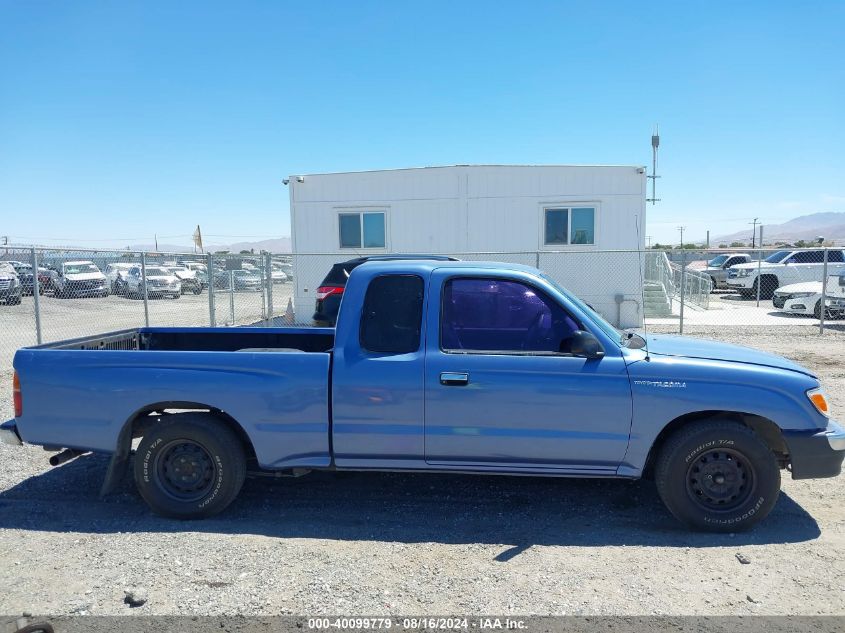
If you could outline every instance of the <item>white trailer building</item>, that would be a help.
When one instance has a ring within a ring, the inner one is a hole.
[[[642,324],[639,251],[643,247],[646,177],[642,166],[552,166],[461,165],[361,172],[297,175],[288,178],[295,274],[295,308],[297,322],[309,322],[314,309],[315,291],[332,264],[362,255],[394,253],[451,254],[461,259],[499,260],[535,265],[590,304],[612,322],[628,327]]]

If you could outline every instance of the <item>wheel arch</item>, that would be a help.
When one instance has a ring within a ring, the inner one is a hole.
[[[117,438],[115,449],[110,461],[107,473],[100,492],[101,497],[107,495],[118,486],[126,472],[133,440],[143,436],[146,431],[160,421],[163,416],[178,415],[173,410],[183,413],[191,412],[208,414],[223,422],[234,431],[243,444],[247,460],[256,459],[255,447],[242,425],[233,417],[220,409],[204,403],[189,401],[163,401],[146,405],[133,412],[126,420],[122,426]]]
[[[781,467],[786,467],[788,450],[779,426],[771,420],[762,416],[745,412],[718,410],[700,410],[702,411],[689,412],[679,416],[672,420],[663,427],[653,442],[648,454],[643,471],[643,477],[652,478],[655,460],[662,447],[671,435],[688,424],[704,420],[736,422],[749,428],[757,434],[775,455]]]

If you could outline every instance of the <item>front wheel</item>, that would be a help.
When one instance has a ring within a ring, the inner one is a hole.
[[[246,473],[246,456],[242,442],[230,427],[215,417],[207,414],[185,413],[170,416],[151,428],[142,438],[135,457],[134,476],[139,493],[155,513],[168,517],[183,519],[195,519],[209,517],[222,511],[236,498],[243,484]]]
[[[767,516],[777,501],[781,481],[778,463],[769,447],[749,428],[739,423],[725,420],[706,420],[689,424],[670,436],[660,451],[655,468],[655,480],[659,495],[670,512],[682,522],[695,529],[717,532],[734,532],[748,529]]]

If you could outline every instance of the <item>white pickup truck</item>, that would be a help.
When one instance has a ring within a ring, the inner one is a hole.
[[[825,248],[804,250],[783,250],[772,254],[760,262],[754,262],[732,266],[726,283],[729,289],[738,290],[742,296],[756,296],[760,284],[760,299],[770,299],[777,288],[791,284],[812,281],[822,281]],[[845,258],[841,249],[827,249],[828,274],[836,274],[845,271]]]

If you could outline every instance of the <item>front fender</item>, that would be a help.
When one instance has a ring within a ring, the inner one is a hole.
[[[649,360],[638,360],[629,365],[633,405],[632,430],[628,450],[619,471],[622,475],[639,476],[644,468],[649,452],[661,431],[674,420],[686,415],[702,412],[732,413],[759,416],[770,420],[783,431],[806,431],[824,429],[828,420],[817,412],[806,396],[806,390],[818,387],[818,381],[807,375],[794,371],[746,363],[683,358],[652,354]]]

